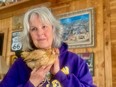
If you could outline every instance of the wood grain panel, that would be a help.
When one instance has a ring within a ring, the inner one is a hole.
[[[116,72],[115,74],[116,70],[116,0],[112,0],[110,1],[110,5],[111,19],[111,33],[112,47],[112,74],[113,80],[112,78],[113,83],[112,81],[113,87],[115,87],[116,85]]]
[[[104,43],[105,49],[104,47],[105,55],[104,53],[105,57],[105,73],[106,83],[106,87],[112,87],[112,65],[111,50],[111,35],[110,31],[111,33],[110,26],[110,5],[109,4],[110,0],[104,0]]]

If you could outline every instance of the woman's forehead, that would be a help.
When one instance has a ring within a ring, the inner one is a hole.
[[[50,22],[48,18],[43,15],[40,15],[36,13],[32,13],[34,14],[31,14],[29,21],[30,22],[36,20],[37,20],[42,23],[45,24],[50,24]]]

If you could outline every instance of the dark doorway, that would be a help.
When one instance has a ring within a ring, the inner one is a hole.
[[[5,33],[0,33],[0,55],[2,55],[3,47],[4,34]]]

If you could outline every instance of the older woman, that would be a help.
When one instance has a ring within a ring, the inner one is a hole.
[[[25,13],[24,20],[24,28],[22,36],[23,52],[22,51],[20,58],[19,56],[11,67],[6,75],[0,84],[0,87],[94,87],[92,77],[90,73],[87,65],[85,61],[82,59],[76,54],[69,51],[68,52],[68,47],[66,43],[63,43],[62,39],[63,33],[63,29],[59,22],[57,21],[49,9],[45,7],[38,7],[40,8],[35,8],[30,10]]]

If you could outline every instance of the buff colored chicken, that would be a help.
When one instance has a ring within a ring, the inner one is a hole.
[[[39,49],[29,52],[22,52],[21,55],[24,59],[24,60],[31,69],[38,68],[42,66],[47,66],[54,63],[55,59],[58,57],[58,53],[59,55],[58,49],[54,48],[55,49]]]

